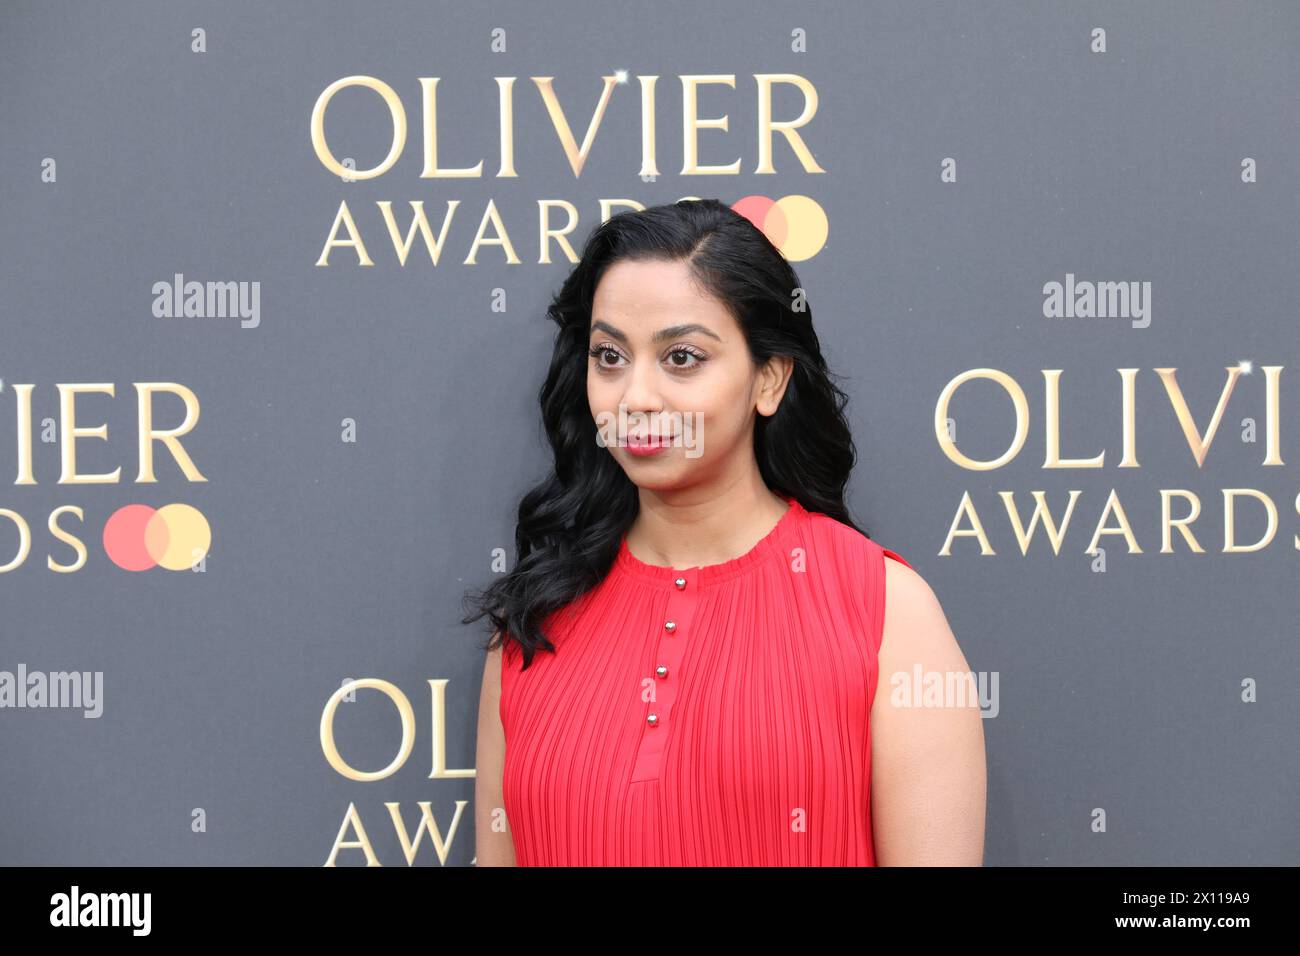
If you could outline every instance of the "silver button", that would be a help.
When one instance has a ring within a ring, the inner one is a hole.
[[[658,721],[658,715],[652,713],[647,716],[647,722],[653,726],[657,725]]]
[[[668,668],[663,665],[657,666],[656,672],[657,676],[661,678],[666,677],[668,672]]]
[[[684,589],[687,583],[685,578],[678,577],[674,582],[677,588],[680,590]]]
[[[675,622],[671,621],[667,621],[664,626],[667,631],[671,632],[675,631],[676,626]]]

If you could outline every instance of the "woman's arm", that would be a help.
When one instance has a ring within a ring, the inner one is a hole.
[[[486,654],[479,706],[477,730],[475,792],[475,837],[477,866],[516,866],[513,842],[505,814],[502,795],[502,779],[505,751],[505,740],[500,714],[500,674],[502,653],[500,647]]]
[[[949,674],[968,674],[970,670],[931,587],[913,569],[885,557],[886,597],[878,682],[870,718],[872,749],[872,823],[877,866],[982,866],[986,802],[986,771],[983,729],[978,700],[945,700],[942,707],[922,707],[914,698],[910,707],[894,700],[894,674],[911,688],[918,663],[923,677],[937,672],[945,688],[953,685]]]

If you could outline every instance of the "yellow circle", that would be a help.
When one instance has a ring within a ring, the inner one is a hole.
[[[157,559],[159,565],[170,570],[187,570],[207,554],[211,541],[210,527],[204,515],[192,506],[181,503],[172,503],[158,510],[154,518],[163,522],[169,533],[165,552]]]
[[[787,238],[781,250],[786,259],[792,262],[804,261],[813,257],[821,250],[827,240],[829,228],[826,214],[820,204],[806,195],[790,195],[781,198],[774,203],[785,216],[788,226]]]

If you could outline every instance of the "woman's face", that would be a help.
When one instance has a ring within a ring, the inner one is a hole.
[[[755,465],[752,443],[755,414],[773,414],[788,382],[790,359],[774,358],[759,368],[752,360],[741,328],[728,310],[692,282],[685,262],[621,261],[607,268],[594,293],[586,389],[598,436],[638,488],[665,492],[703,483],[741,481]]]

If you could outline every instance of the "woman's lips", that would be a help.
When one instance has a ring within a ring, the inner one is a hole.
[[[624,446],[630,454],[641,456],[652,455],[663,451],[672,446],[677,436],[648,436],[628,436]]]

